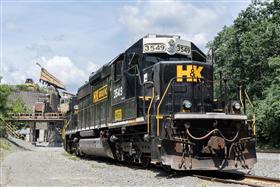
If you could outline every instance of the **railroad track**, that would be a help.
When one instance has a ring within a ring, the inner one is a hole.
[[[278,153],[279,155],[280,151],[280,150],[256,150],[257,153]]]
[[[201,175],[197,174],[193,175],[194,176],[202,179],[211,181],[215,182],[228,183],[235,184],[246,185],[254,187],[268,187],[266,186],[280,187],[280,179],[276,178],[265,177],[261,176],[249,175],[243,173],[225,172],[216,172],[218,173],[213,173],[213,174],[209,176],[205,175]]]

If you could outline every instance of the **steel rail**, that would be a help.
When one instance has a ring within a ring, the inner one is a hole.
[[[269,150],[258,150],[257,148],[256,152],[259,153],[266,153],[279,154],[280,152],[280,150],[273,149]]]
[[[279,178],[275,178],[260,176],[252,175],[230,172],[218,172],[217,175],[217,176],[210,176],[212,177],[205,175],[198,175],[196,174],[192,176],[205,180],[207,180],[215,182],[228,183],[235,184],[246,185],[256,187],[265,187],[269,185],[274,186],[278,186],[280,187],[280,180]],[[219,174],[224,174],[226,175],[222,177],[218,175]],[[229,176],[225,178],[224,177],[226,176]]]
[[[201,179],[206,180],[213,182],[217,182],[229,184],[234,184],[245,185],[255,187],[263,187],[263,186],[255,184],[245,182],[229,179],[225,179],[213,177],[210,177],[202,175],[193,175],[193,176]]]
[[[250,179],[258,181],[267,182],[279,185],[280,187],[280,179],[278,178],[267,177],[263,176],[249,175],[245,174],[247,175],[244,175],[245,179]]]

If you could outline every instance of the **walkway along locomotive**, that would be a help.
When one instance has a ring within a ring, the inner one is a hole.
[[[88,82],[78,90],[77,97],[72,99],[72,108],[67,125],[64,144],[66,151],[80,155],[92,155],[112,158],[130,164],[136,163],[146,167],[149,163],[158,164],[176,170],[216,170],[220,169],[229,170],[241,168],[252,168],[256,162],[255,139],[254,133],[247,120],[247,116],[241,114],[242,103],[235,101],[221,100],[215,101],[213,95],[213,68],[212,63],[208,62],[206,56],[196,45],[191,42],[183,40],[178,36],[148,35],[135,43],[124,52],[95,72],[90,75]]]

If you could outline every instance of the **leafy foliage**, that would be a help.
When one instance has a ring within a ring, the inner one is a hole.
[[[9,93],[10,95],[11,90],[9,86],[7,85],[0,85],[0,117],[4,117],[8,111],[9,109],[7,105],[7,100]]]
[[[18,98],[17,100],[11,102],[10,105],[10,112],[13,113],[23,113],[32,112],[30,111],[29,111],[22,99]]]
[[[230,91],[234,91],[238,85],[242,85],[247,88],[249,94],[252,98],[256,107],[257,119],[257,125],[258,139],[261,144],[267,143],[275,147],[280,147],[280,137],[278,136],[280,132],[280,1],[276,0],[272,1],[254,1],[246,10],[242,11],[231,26],[225,27],[223,29],[208,46],[214,49],[215,67],[215,75],[217,76],[219,72],[223,72],[223,74],[232,80],[232,84],[229,85]]]
[[[9,101],[8,98],[11,92],[20,91],[25,91],[25,89],[22,90],[17,84],[17,86],[3,85],[0,85],[0,117],[5,117],[9,112],[14,113],[21,113],[30,112],[32,111],[28,111],[28,109],[25,104],[20,98],[14,101]]]
[[[7,100],[9,95],[11,91],[10,87],[7,85],[0,85],[0,118],[3,119],[5,118],[9,109],[7,105]],[[5,131],[4,127],[2,125],[0,121],[0,137],[2,137],[4,135]],[[0,159],[1,161],[1,157]]]
[[[14,88],[15,91],[37,91],[39,92],[44,90],[38,86],[40,85],[36,84],[18,84],[20,85],[16,85]]]
[[[270,67],[274,69],[274,72],[272,72],[272,75],[274,75],[274,79],[271,81],[271,85],[263,92],[265,99],[256,102],[257,106],[257,112],[256,110],[257,115],[258,127],[258,139],[260,140],[261,146],[268,145],[272,147],[280,148],[280,138],[279,134],[280,130],[280,57],[275,57],[277,58],[270,58],[268,63]]]

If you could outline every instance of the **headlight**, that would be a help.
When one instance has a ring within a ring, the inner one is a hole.
[[[240,103],[236,102],[235,104],[234,102],[234,107],[236,110],[240,110],[241,106]]]
[[[183,108],[186,109],[190,109],[192,107],[192,103],[188,100],[184,100],[183,103]]]
[[[79,108],[79,106],[78,105],[74,105],[74,110],[78,110]]]

